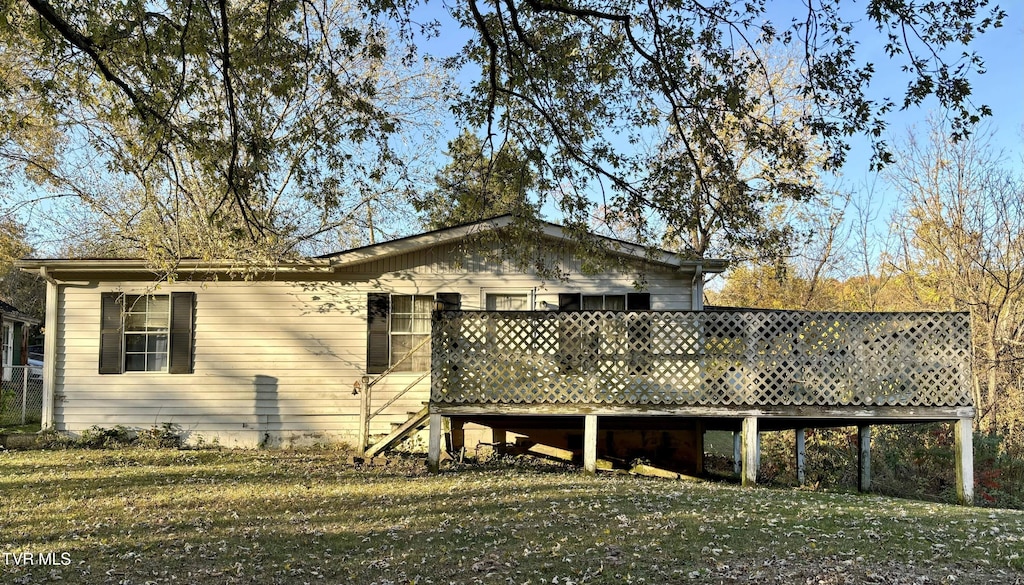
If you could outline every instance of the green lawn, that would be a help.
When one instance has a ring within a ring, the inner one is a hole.
[[[423,460],[405,460],[384,468],[353,469],[342,451],[267,452],[146,450],[136,449],[0,452],[0,583],[343,583],[366,584],[489,583],[530,584],[615,583],[1024,583],[1024,511],[969,508],[849,494],[740,488],[732,485],[691,483],[607,475],[588,477],[572,470],[521,464],[465,466],[434,476],[423,473]],[[26,564],[27,552],[46,564]]]

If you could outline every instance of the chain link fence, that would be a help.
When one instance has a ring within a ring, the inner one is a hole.
[[[0,427],[17,425],[34,424],[41,422],[43,389],[42,370],[40,366],[28,365],[24,366],[6,366],[2,368],[3,374],[0,383]]]

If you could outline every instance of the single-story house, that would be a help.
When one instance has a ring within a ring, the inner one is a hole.
[[[703,310],[704,276],[727,269],[725,261],[693,258],[598,236],[582,242],[560,226],[542,222],[531,237],[533,262],[521,263],[501,251],[522,239],[505,237],[518,223],[505,216],[258,270],[228,262],[182,260],[171,275],[157,274],[142,260],[27,259],[18,264],[48,281],[43,424],[74,434],[95,425],[147,428],[171,423],[192,440],[251,447],[349,441],[370,454],[428,424],[429,462],[436,467],[445,437],[451,450],[481,440],[504,443],[510,435],[580,454],[589,471],[600,457],[625,459],[651,453],[678,459],[686,469],[700,471],[705,429],[734,430],[745,481],[755,481],[758,430],[857,424],[869,445],[869,424],[934,420],[955,421],[964,456],[957,461],[965,502],[970,500],[969,329],[962,314],[858,314]],[[595,263],[594,248],[608,253]]]
[[[333,440],[357,441],[360,433],[360,392],[368,377],[374,383],[373,400],[385,401],[411,384],[415,387],[371,421],[369,436],[385,434],[428,401],[430,360],[431,315],[437,307],[467,310],[550,310],[567,309],[644,310],[700,310],[702,273],[722,271],[725,262],[687,259],[623,242],[605,240],[618,264],[592,274],[580,267],[587,259],[573,254],[575,243],[559,226],[544,223],[539,234],[557,276],[542,278],[498,253],[504,242],[484,235],[511,227],[508,216],[258,270],[228,262],[181,261],[170,281],[141,260],[109,259],[82,260],[42,259],[20,261],[21,268],[41,274],[47,281],[46,391],[48,406],[45,420],[59,430],[78,433],[94,425],[145,428],[170,422],[189,434],[233,446],[282,445]]]

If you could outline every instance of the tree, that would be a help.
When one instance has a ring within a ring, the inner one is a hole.
[[[1002,21],[1004,12],[981,1],[870,0],[866,5],[866,20],[843,14],[836,0],[814,0],[793,15],[767,11],[765,1],[685,0],[668,3],[625,1],[463,0],[450,7],[455,19],[476,34],[448,66],[479,66],[480,80],[460,95],[454,108],[462,124],[514,142],[538,162],[538,180],[550,187],[570,225],[585,228],[596,203],[634,219],[639,234],[660,202],[649,198],[648,183],[635,174],[651,160],[645,144],[660,144],[671,135],[667,176],[677,176],[708,201],[726,193],[743,202],[743,166],[733,160],[735,148],[718,140],[737,130],[744,151],[755,152],[775,169],[800,169],[811,156],[803,142],[791,140],[794,131],[820,139],[829,169],[842,165],[851,133],[875,136],[877,164],[891,160],[882,136],[885,116],[892,108],[917,105],[932,94],[953,111],[954,134],[965,135],[973,122],[991,112],[970,101],[970,76],[984,67],[979,56],[959,48]],[[361,218],[383,178],[405,175],[393,138],[414,120],[424,101],[406,98],[392,72],[415,61],[417,42],[437,29],[417,26],[413,12],[421,2],[373,2],[356,8],[324,0],[242,0],[90,1],[2,0],[6,19],[0,30],[0,44],[26,81],[7,90],[6,111],[21,111],[10,100],[26,97],[43,124],[80,149],[58,149],[59,156],[130,181],[127,193],[141,203],[128,216],[169,218],[187,208],[199,209],[195,231],[164,233],[156,222],[143,238],[164,237],[157,245],[173,257],[184,243],[207,239],[245,243],[213,249],[217,253],[269,251],[270,256],[292,249],[297,235],[313,235]],[[890,57],[904,64],[907,86],[902,102],[869,100],[864,91],[875,72],[874,64],[857,61],[855,32],[867,27],[879,30]],[[777,45],[801,50],[800,79],[794,89],[804,102],[795,119],[783,113],[760,49]],[[50,152],[10,131],[27,166],[33,167]],[[79,186],[72,174],[40,171],[48,181]],[[413,110],[403,117],[395,103]],[[75,195],[89,202],[92,191]]]
[[[9,217],[0,217],[0,298],[9,303],[25,314],[40,318],[44,315],[45,295],[45,287],[41,279],[34,275],[27,274],[13,266],[15,261],[30,254],[33,248],[27,243],[27,231],[24,225]]]
[[[708,116],[721,116],[712,135],[697,131],[690,120],[682,123],[688,133],[683,136],[672,126],[643,167],[635,169],[634,175],[643,178],[644,199],[619,208],[642,209],[646,202],[663,227],[662,245],[700,257],[726,258],[735,261],[753,260],[782,267],[799,238],[798,216],[829,204],[818,176],[827,156],[820,141],[799,124],[799,112],[804,102],[795,89],[798,84],[798,59],[773,55],[769,49],[764,57],[757,57],[771,70],[770,79],[764,81],[758,72],[751,81],[751,87],[759,86],[758,107],[751,111],[751,117],[761,122],[777,117],[779,125],[786,128],[790,143],[807,154],[798,164],[785,165],[749,138],[752,131],[749,121],[737,119],[725,105],[723,96],[707,104]]]
[[[1004,13],[984,2],[867,2],[867,19],[860,24],[840,11],[840,2],[810,2],[789,16],[776,3],[770,16],[765,2],[691,1],[664,3],[617,1],[550,2],[545,0],[500,0],[490,3],[467,0],[454,9],[462,24],[478,33],[465,48],[460,61],[480,64],[484,77],[460,104],[459,113],[497,135],[510,135],[525,148],[545,151],[543,177],[561,188],[559,202],[570,223],[583,226],[590,217],[593,197],[614,223],[630,220],[633,232],[658,243],[664,226],[681,227],[683,240],[697,256],[717,249],[714,233],[727,240],[724,249],[753,247],[784,253],[792,232],[766,229],[760,218],[777,202],[809,197],[809,184],[798,175],[814,158],[819,143],[825,169],[838,167],[845,161],[848,135],[860,133],[875,137],[875,165],[892,161],[882,137],[885,114],[897,106],[910,107],[933,95],[953,110],[954,129],[962,136],[988,109],[971,105],[969,75],[983,66],[978,56],[967,52],[958,66],[947,66],[941,56],[1001,22]],[[857,62],[855,32],[866,25],[878,28],[890,58],[905,58],[909,81],[901,104],[870,99],[864,92],[875,72],[875,64]],[[770,46],[801,51],[791,94],[801,102],[792,108],[763,55]],[[744,155],[756,154],[766,172],[757,176],[765,188],[752,187]],[[709,212],[695,220],[698,210]]]
[[[911,281],[922,309],[970,311],[975,350],[974,369],[974,400],[985,428],[1000,432],[1012,420],[1017,432],[1024,431],[1024,412],[1008,412],[1004,404],[1021,402],[1024,361],[1024,179],[1018,171],[1009,171],[988,144],[984,135],[957,142],[952,141],[947,127],[933,119],[928,140],[922,140],[912,133],[902,146],[903,157],[887,171],[888,180],[904,201],[905,212],[901,222],[907,229],[899,266]]]
[[[272,260],[293,252],[305,242],[334,238],[358,221],[378,198],[411,190],[410,167],[399,140],[407,131],[430,132],[431,114],[443,80],[431,66],[402,62],[405,55],[390,38],[387,29],[363,17],[354,5],[342,2],[229,2],[216,0],[85,2],[52,4],[44,0],[5,3],[6,22],[0,33],[6,63],[4,159],[21,164],[57,198],[71,195],[113,229],[119,249],[156,258],[228,256]],[[29,118],[58,138],[46,141],[22,130]]]
[[[436,189],[414,200],[418,211],[425,213],[427,228],[434,229],[472,222],[499,215],[510,214],[523,218],[535,218],[538,214],[537,205],[530,202],[530,197],[538,187],[537,178],[524,152],[512,143],[506,143],[490,155],[486,154],[484,141],[465,130],[459,137],[449,142],[447,154],[451,160],[434,178]]]

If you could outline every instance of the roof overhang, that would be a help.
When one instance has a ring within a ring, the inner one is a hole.
[[[332,267],[343,267],[413,252],[463,240],[471,236],[495,231],[512,226],[516,219],[511,214],[476,222],[429,232],[378,244],[374,244],[320,257],[330,260]],[[693,259],[680,254],[591,233],[609,253],[617,256],[688,271],[697,271],[707,273],[721,273],[729,267],[729,261],[719,259]],[[539,221],[539,237],[571,244],[575,242],[573,235],[567,228],[549,222]]]
[[[181,259],[168,267],[156,267],[144,259],[24,259],[16,261],[15,266],[23,271],[36,273],[46,280],[58,279],[65,280],[94,280],[114,274],[146,280],[165,279],[176,275],[221,274],[227,275],[240,274],[274,274],[329,273],[332,269],[329,261],[313,259],[264,265],[248,264],[242,261],[218,260]]]
[[[208,274],[272,276],[278,274],[319,274],[330,273],[340,268],[431,248],[465,240],[473,236],[508,228],[517,220],[510,214],[498,217],[353,249],[316,258],[276,263],[270,265],[248,264],[243,261],[221,260],[182,259],[167,267],[157,267],[143,259],[25,259],[17,261],[15,266],[25,271],[38,273],[45,280],[94,280],[114,276],[142,280],[161,280]],[[692,258],[672,252],[595,234],[591,234],[608,253],[618,257],[698,274],[723,272],[730,264],[725,260]],[[541,220],[537,225],[540,238],[572,245],[578,241],[568,228]]]

